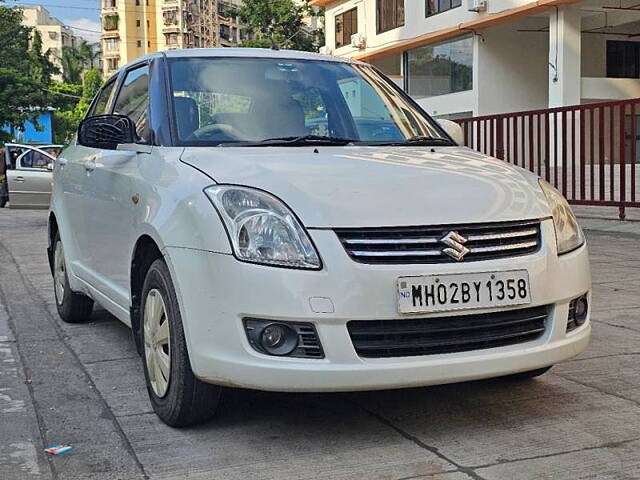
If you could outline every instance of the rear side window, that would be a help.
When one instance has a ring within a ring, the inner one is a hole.
[[[146,64],[145,66],[129,71],[121,88],[115,103],[114,114],[125,115],[129,117],[135,124],[137,133],[142,143],[150,143],[151,138],[148,118],[149,106],[149,68]]]
[[[100,92],[96,101],[93,106],[93,107],[87,115],[87,117],[103,115],[108,113],[107,109],[115,86],[116,81],[113,81],[108,84],[104,86]]]

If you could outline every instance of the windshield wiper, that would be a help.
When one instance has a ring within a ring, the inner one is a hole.
[[[408,145],[431,146],[454,146],[454,143],[448,139],[440,137],[418,136],[414,136],[400,141],[393,141],[371,142],[372,145],[381,146],[404,146]]]
[[[295,136],[270,138],[258,141],[252,141],[230,142],[222,143],[218,146],[231,147],[260,146],[293,146],[316,145],[343,146],[357,142],[351,139],[335,137],[330,137],[314,135],[304,135],[302,136]]]

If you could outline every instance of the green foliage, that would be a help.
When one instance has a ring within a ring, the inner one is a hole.
[[[237,15],[244,25],[243,31],[253,34],[253,39],[242,43],[243,47],[281,48],[312,51],[317,51],[321,32],[317,31],[312,31],[302,22],[305,16],[312,14],[312,10],[307,1],[302,5],[298,5],[292,0],[245,0],[242,6],[238,8],[229,9],[230,15]]]
[[[80,122],[85,115],[94,97],[102,85],[102,76],[100,71],[96,69],[92,69],[84,72],[82,79],[82,85],[63,83],[54,84],[52,91],[56,93],[55,106],[57,110],[55,114],[54,127],[54,134],[56,143],[68,144],[77,129]]]
[[[39,36],[33,34],[31,29],[22,25],[22,11],[18,9],[4,6],[4,1],[0,1],[0,125],[12,128],[22,128],[27,120],[35,121],[39,110],[49,107],[50,97],[48,90],[51,80],[51,74],[56,72],[56,67],[48,60],[48,53],[42,53],[42,42]],[[10,135],[0,129],[0,141],[10,139]]]
[[[79,51],[72,47],[64,46],[59,58],[62,69],[63,81],[69,83],[80,84],[82,81],[82,74],[84,67],[84,58],[80,55]]]

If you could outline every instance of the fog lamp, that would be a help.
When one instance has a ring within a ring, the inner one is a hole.
[[[579,326],[583,325],[586,320],[587,316],[588,308],[588,304],[586,296],[578,298],[575,305],[575,310],[574,319],[575,323]]]
[[[287,325],[280,323],[272,323],[265,326],[259,334],[259,339],[260,345],[265,352],[272,355],[289,355],[298,345],[298,336],[297,332]]]

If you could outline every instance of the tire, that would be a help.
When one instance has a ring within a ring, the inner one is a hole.
[[[143,287],[141,306],[141,330],[143,349],[142,357],[148,394],[154,410],[163,422],[172,427],[184,427],[203,423],[208,421],[214,416],[220,400],[222,387],[205,383],[195,378],[190,364],[178,302],[168,268],[163,259],[158,259],[152,263],[146,275]]]
[[[69,284],[63,246],[58,233],[56,233],[54,244],[53,272],[54,280],[54,292],[58,314],[65,323],[79,323],[89,319],[92,312],[94,303],[92,299],[82,294],[78,293],[72,291]]]
[[[544,374],[550,370],[553,366],[545,367],[533,370],[522,372],[504,377],[505,379],[518,381],[527,380],[540,376]]]

